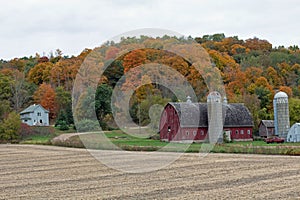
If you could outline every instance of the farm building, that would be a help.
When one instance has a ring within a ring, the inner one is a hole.
[[[259,136],[262,137],[266,138],[272,136],[276,135],[275,134],[275,129],[274,120],[261,120],[261,121],[258,127],[259,129]]]
[[[175,141],[179,142],[190,141],[199,142],[208,141],[209,136],[208,134],[209,126],[209,122],[208,111],[209,103],[193,103],[188,100],[187,102],[183,102],[177,103],[171,102],[166,105],[162,113],[160,121],[160,139],[163,141]],[[223,137],[223,132],[228,134],[230,140],[241,141],[245,141],[252,140],[253,122],[252,116],[247,108],[242,104],[237,103],[233,104],[222,103],[220,102],[223,111],[224,119],[223,128],[222,132],[218,137]]]
[[[295,123],[289,130],[287,137],[287,142],[300,142],[300,123]]]
[[[42,107],[41,105],[37,104],[33,104],[21,112],[20,111],[20,115],[22,122],[27,124],[30,126],[49,126],[49,111]]]

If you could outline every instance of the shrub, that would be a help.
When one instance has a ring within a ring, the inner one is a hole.
[[[99,131],[100,129],[99,122],[97,121],[92,120],[88,119],[84,119],[76,123],[76,130],[79,132],[84,132],[95,131]]]
[[[20,137],[19,130],[20,132],[21,123],[20,116],[14,111],[10,113],[9,114],[6,119],[4,119],[2,123],[0,125],[0,140],[5,141],[9,141],[11,142],[16,141],[21,138]]]
[[[34,133],[32,128],[27,124],[25,123],[21,123],[20,129],[19,133],[22,138],[26,137],[33,134]]]
[[[49,126],[33,126],[31,127],[33,131],[33,133],[31,134],[36,135],[50,135],[55,134],[55,129],[53,127]]]
[[[70,130],[69,129],[69,127],[66,121],[62,120],[60,121],[56,124],[54,125],[59,127],[57,128],[62,131]]]
[[[69,130],[69,126],[68,125],[66,122],[67,121],[60,121],[59,126],[59,130],[66,131],[64,130]]]
[[[233,141],[229,140],[229,139],[226,133],[227,132],[223,132],[223,142],[226,143],[230,143]]]

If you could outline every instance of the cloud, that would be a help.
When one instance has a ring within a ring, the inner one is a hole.
[[[87,47],[92,48],[97,46],[116,35],[139,28],[162,28],[176,31],[185,35],[200,36],[204,34],[210,34],[223,32],[227,35],[236,35],[243,39],[256,36],[268,40],[276,45],[296,45],[300,44],[298,20],[300,16],[300,5],[297,0],[288,0],[284,1],[274,0],[256,0],[250,1],[230,0],[226,1],[216,0],[162,0],[145,1],[133,0],[129,1],[125,0],[104,1],[92,0],[88,1],[78,0],[73,1],[69,0],[64,1],[52,0],[29,0],[25,1],[18,0],[14,1],[5,1],[5,6],[0,7],[0,58],[9,59],[15,57],[34,55],[35,52],[47,52],[60,48],[66,55],[77,54]]]

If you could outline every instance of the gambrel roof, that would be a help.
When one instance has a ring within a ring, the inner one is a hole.
[[[185,102],[181,103],[174,103],[172,102],[167,104],[171,105],[175,109],[178,114],[180,122],[180,127],[208,127],[208,108],[207,103],[189,103]],[[235,103],[233,104],[222,104],[222,108],[223,116],[225,115],[224,123],[224,127],[250,127],[254,126],[252,117],[248,109],[244,104]]]

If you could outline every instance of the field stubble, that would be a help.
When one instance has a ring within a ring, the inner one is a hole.
[[[209,154],[203,158],[196,154],[185,154],[169,166],[156,171],[144,173],[126,173],[109,168],[102,164],[89,154],[88,150],[59,147],[24,145],[0,145],[0,199],[38,199],[42,198],[53,199],[129,199],[247,199],[251,198],[260,199],[300,199],[300,158],[288,156],[249,155],[241,154]],[[135,152],[140,155],[146,152]]]

